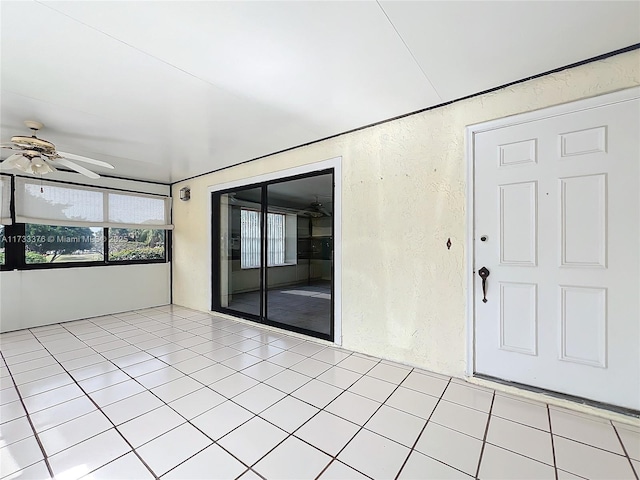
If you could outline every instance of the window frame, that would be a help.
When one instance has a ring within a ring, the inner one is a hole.
[[[282,217],[282,228],[283,232],[282,241],[282,255],[284,259],[282,263],[269,264],[267,261],[267,268],[273,268],[297,265],[297,257],[287,260],[287,255],[288,251],[287,246],[288,243],[286,234],[287,230],[287,224],[288,214],[280,212],[267,212],[267,232],[268,230],[269,215],[277,215]],[[259,269],[263,257],[260,251],[258,264],[248,266],[242,265],[242,235],[241,238],[241,269],[244,270]],[[259,213],[262,213],[258,210],[246,207],[241,207],[241,216],[243,211]],[[259,231],[259,237],[258,239],[261,247],[261,239],[262,231]],[[268,258],[268,251],[267,253],[267,260]]]
[[[25,239],[26,223],[16,223],[15,196],[16,175],[11,175],[11,189],[10,204],[11,216],[13,223],[9,225],[4,225],[4,236],[19,240],[5,243],[5,264],[0,266],[0,271],[14,271],[67,268],[82,268],[129,265],[138,265],[162,263],[172,263],[172,229],[165,229],[164,258],[135,260],[109,261],[108,257],[109,239],[109,228],[148,229],[152,230],[160,228],[146,227],[142,225],[135,227],[121,227],[116,225],[106,226],[96,225],[95,228],[102,228],[104,237],[103,260],[74,262],[46,263],[26,264],[26,244]],[[122,189],[104,188],[104,192],[120,192],[135,195],[165,197],[162,195],[139,192]],[[50,181],[75,187],[101,188],[88,185],[78,184],[56,180]],[[170,209],[167,216],[171,217]],[[171,192],[167,198],[171,199]],[[78,225],[68,225],[73,227]]]

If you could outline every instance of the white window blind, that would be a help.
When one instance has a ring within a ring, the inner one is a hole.
[[[260,212],[246,209],[241,209],[241,268],[258,268],[261,264],[261,237]],[[285,257],[286,253],[285,246],[285,215],[281,214],[267,213],[267,266],[275,266],[285,264]]]
[[[7,176],[0,176],[0,225],[9,225],[12,223],[10,210],[11,188],[11,177]]]
[[[103,189],[21,178],[16,178],[16,220],[21,223],[74,226],[94,226],[128,228],[173,229],[169,222],[170,214],[170,201],[168,197],[121,192],[115,192]]]

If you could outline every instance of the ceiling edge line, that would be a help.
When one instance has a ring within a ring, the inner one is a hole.
[[[440,108],[459,102],[483,95],[531,80],[563,71],[572,68],[602,60],[621,54],[640,49],[640,42],[609,52],[540,73],[485,90],[436,105],[417,110],[339,133],[263,155],[214,170],[195,175],[169,183],[170,187],[171,186],[197,178],[222,171],[255,161],[311,145],[390,122],[407,117],[428,111]]]

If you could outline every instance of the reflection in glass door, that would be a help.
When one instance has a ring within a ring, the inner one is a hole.
[[[333,178],[330,174],[273,183],[267,186],[267,209],[270,216],[275,216],[279,221],[273,222],[273,229],[269,225],[267,243],[270,254],[277,254],[267,265],[266,321],[289,329],[293,328],[328,336],[332,335],[332,265],[333,239],[332,208]]]
[[[219,303],[222,308],[259,317],[262,309],[262,211],[262,188],[253,188],[221,194],[218,199],[219,223],[219,236],[220,242],[218,275],[219,281]]]
[[[234,314],[264,323],[333,341],[333,171],[316,173],[213,194],[214,230],[214,296],[213,309]]]

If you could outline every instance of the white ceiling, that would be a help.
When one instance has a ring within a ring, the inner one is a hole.
[[[46,124],[39,135],[55,143],[58,149],[107,161],[116,166],[115,175],[130,178],[172,182],[438,104],[628,46],[640,43],[640,1],[520,2],[282,1],[68,2],[1,1],[1,136],[4,143],[13,135],[28,133],[21,121],[33,118]],[[96,167],[98,173],[112,173]]]

